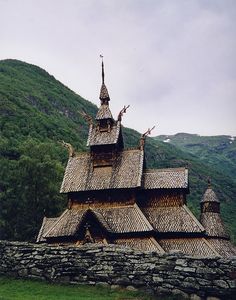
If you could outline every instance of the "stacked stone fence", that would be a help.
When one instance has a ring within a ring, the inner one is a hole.
[[[195,299],[236,299],[236,258],[224,259],[219,257],[199,258],[187,256],[177,252],[166,254],[159,254],[155,252],[143,252],[113,245],[102,245],[88,244],[79,248],[70,246],[66,247],[54,246],[50,246],[43,244],[33,244],[22,242],[18,242],[0,241],[0,275],[38,279],[52,282],[78,284],[103,285],[108,285],[112,288],[123,287],[130,289],[138,288],[158,295],[179,294],[184,298]]]

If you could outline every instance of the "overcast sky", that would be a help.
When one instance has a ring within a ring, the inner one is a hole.
[[[123,105],[131,105],[123,119],[123,124],[144,133],[147,128],[156,125],[153,135],[187,132],[203,135],[216,135],[221,134],[236,135],[236,0],[104,0],[0,0],[0,59],[13,58],[35,64],[43,68],[74,91],[97,105],[100,105],[99,94],[101,82],[101,63],[100,54],[104,54],[105,70],[105,81],[111,98],[110,105],[115,118]]]

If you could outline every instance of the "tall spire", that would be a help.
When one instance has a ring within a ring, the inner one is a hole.
[[[108,105],[108,101],[110,101],[110,99],[107,88],[106,87],[104,81],[105,76],[104,67],[103,57],[101,54],[100,56],[102,59],[102,85],[100,91],[100,97],[99,97],[101,101],[101,105],[105,104]]]
[[[104,66],[103,59],[102,60],[102,84],[104,84],[104,76],[105,78],[104,71]],[[103,56],[101,57],[103,58]]]

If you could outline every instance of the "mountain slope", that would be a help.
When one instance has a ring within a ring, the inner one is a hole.
[[[59,213],[66,206],[66,200],[64,196],[59,194],[59,188],[62,180],[64,169],[67,159],[67,151],[57,142],[63,140],[72,144],[78,151],[85,150],[88,127],[79,112],[85,111],[94,117],[97,110],[96,106],[77,95],[39,67],[15,60],[0,61],[0,189],[0,238],[28,240],[33,240],[38,231],[44,214],[50,217]],[[148,138],[146,146],[147,163],[149,167],[163,167],[188,166],[190,170],[190,183],[191,193],[189,197],[189,206],[199,215],[199,202],[206,186],[207,175],[211,177],[216,191],[222,202],[223,216],[232,234],[236,235],[236,225],[234,215],[236,211],[236,202],[233,197],[236,193],[236,186],[234,181],[221,170],[208,165],[202,162],[194,155],[183,151],[170,144]],[[132,129],[124,128],[125,146],[130,147],[138,147],[140,134]]]
[[[198,157],[201,161],[210,166],[223,172],[232,178],[232,180],[236,181],[236,138],[231,136],[224,135],[218,136],[202,136],[195,134],[179,133],[174,135],[164,135],[155,137],[156,140],[165,142],[176,146],[183,151],[193,154]]]

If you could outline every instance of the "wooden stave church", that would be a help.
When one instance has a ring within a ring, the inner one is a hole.
[[[116,244],[126,246],[143,251],[155,251],[162,253],[177,250],[193,256],[219,256],[228,257],[236,255],[236,249],[231,243],[220,216],[220,203],[209,183],[206,191],[201,201],[201,212],[200,223],[186,206],[186,196],[189,192],[188,179],[188,169],[182,168],[147,169],[145,161],[145,139],[148,131],[140,137],[139,147],[132,149],[124,149],[121,121],[126,107],[119,114],[117,120],[113,119],[109,106],[110,97],[104,81],[104,66],[102,61],[102,84],[100,92],[101,105],[96,115],[95,124],[91,117],[86,117],[90,124],[87,143],[90,151],[76,154],[70,146],[69,157],[60,192],[68,194],[68,208],[57,218],[44,218],[37,238],[37,242],[60,245],[75,245],[79,246],[86,243]]]

